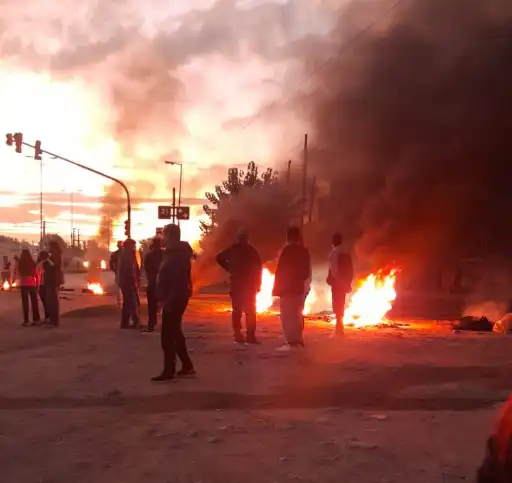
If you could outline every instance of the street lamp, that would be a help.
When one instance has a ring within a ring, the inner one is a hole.
[[[180,168],[179,190],[178,195],[178,206],[181,206],[181,200],[182,184],[183,168],[183,164],[179,162],[173,161],[167,161],[166,159],[165,164],[172,165],[178,165]]]

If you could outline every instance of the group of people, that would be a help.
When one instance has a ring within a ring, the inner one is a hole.
[[[22,327],[43,325],[50,328],[55,328],[59,326],[59,291],[64,282],[62,263],[62,251],[60,245],[52,239],[48,245],[48,250],[41,250],[35,261],[29,249],[23,249],[20,254],[15,260],[13,279],[18,281],[21,297],[23,316]],[[40,300],[43,308],[44,318],[40,315],[38,297]],[[32,320],[29,319],[32,314]]]
[[[171,223],[163,229],[163,238],[157,237],[152,240],[149,252],[144,258],[143,265],[147,278],[148,322],[147,326],[141,326],[139,313],[140,305],[139,291],[140,287],[141,269],[138,259],[135,240],[128,239],[111,255],[110,266],[115,273],[116,284],[120,292],[121,306],[121,329],[141,329],[147,332],[153,332],[157,323],[157,317],[160,307],[162,312],[161,344],[164,355],[163,371],[151,379],[156,383],[170,380],[177,376],[181,377],[193,375],[195,370],[188,352],[182,326],[182,319],[192,293],[191,263],[194,256],[193,250],[187,242],[181,241],[180,227]],[[176,371],[176,360],[178,356],[181,362],[181,368]]]
[[[280,298],[280,318],[286,344],[279,350],[288,350],[304,346],[303,334],[304,324],[303,310],[305,302],[311,287],[312,271],[310,252],[304,244],[299,227],[289,227],[286,234],[286,243],[278,259],[272,295]],[[235,243],[217,255],[217,263],[230,274],[230,294],[232,302],[232,317],[233,335],[235,343],[259,344],[256,335],[256,306],[257,294],[261,286],[263,264],[257,249],[250,244],[248,234],[245,230],[241,230]],[[337,232],[333,237],[333,246],[329,258],[329,268],[326,281],[331,286],[333,307],[336,317],[336,335],[342,335],[344,331],[343,321],[346,297],[351,290],[353,275],[353,268],[350,255],[342,250],[342,236]],[[246,335],[243,334],[241,320],[244,313],[246,318]]]
[[[151,242],[149,251],[142,260],[147,280],[148,324],[142,327],[140,319],[140,300],[139,296],[141,269],[137,258],[135,241],[128,239],[111,255],[110,266],[114,272],[122,303],[120,327],[124,329],[141,329],[146,332],[153,332],[157,323],[158,311],[162,311],[161,343],[164,355],[164,366],[161,374],[152,379],[156,382],[196,373],[188,352],[182,326],[182,319],[192,294],[191,263],[195,255],[187,242],[181,241],[180,227],[171,223],[163,229],[163,238],[155,237]],[[301,231],[296,227],[289,227],[286,233],[286,244],[279,256],[272,295],[280,298],[280,314],[284,337],[286,342],[280,350],[290,350],[304,346],[303,334],[304,324],[303,314],[305,301],[310,289],[312,275],[311,256],[303,241]],[[261,286],[263,262],[256,248],[250,243],[248,231],[241,229],[234,244],[217,255],[216,261],[230,276],[230,293],[232,304],[232,324],[234,341],[239,344],[259,344],[256,334],[256,299]],[[336,233],[333,237],[333,247],[329,257],[329,268],[327,280],[332,290],[333,304],[337,322],[336,334],[343,334],[343,319],[346,294],[350,292],[353,275],[353,270],[350,255],[342,250],[342,236]],[[176,372],[176,356],[181,360],[182,368]],[[246,323],[245,334],[242,327],[242,318],[245,313]]]

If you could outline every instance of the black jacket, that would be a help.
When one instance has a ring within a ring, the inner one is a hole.
[[[119,248],[117,250],[112,253],[110,258],[109,265],[111,270],[115,273],[117,273],[119,260],[119,256],[120,256],[122,250],[123,249]]]
[[[216,256],[216,260],[219,265],[230,274],[231,292],[235,291],[247,291],[253,293],[257,293],[261,285],[262,273],[262,262],[259,253],[250,243],[242,241],[238,241]]]
[[[163,254],[163,259],[157,277],[157,288],[158,298],[163,308],[169,307],[176,299],[187,299],[191,297],[192,293],[191,262],[194,255],[191,246],[186,242],[181,242],[178,246],[166,249]]]
[[[305,283],[311,276],[311,263],[309,250],[303,244],[290,244],[285,246],[279,258],[274,281],[273,296],[305,295]]]
[[[157,250],[152,250],[145,256],[144,261],[144,269],[147,277],[148,285],[155,285],[157,280],[158,273],[163,259],[163,251],[159,249]]]

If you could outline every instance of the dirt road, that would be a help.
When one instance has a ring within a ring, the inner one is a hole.
[[[161,358],[158,334],[148,335],[119,330],[117,308],[101,306],[112,299],[92,296],[68,304],[93,307],[64,316],[60,330],[24,329],[7,315],[0,316],[0,476],[4,483],[117,482],[265,483],[280,482],[387,482],[408,483],[459,482],[472,479],[499,403],[510,389],[510,340],[503,336],[403,330],[349,332],[342,343],[329,339],[330,328],[326,324],[309,322],[306,334],[306,350],[284,355],[274,351],[280,345],[278,320],[274,315],[260,320],[261,347],[236,347],[230,341],[229,314],[221,311],[221,304],[202,297],[194,301],[185,319],[189,342],[198,372],[197,378],[161,385],[150,384],[149,378],[160,371]]]

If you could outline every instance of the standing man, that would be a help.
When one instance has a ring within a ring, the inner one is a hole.
[[[110,259],[109,263],[110,269],[115,273],[116,293],[117,303],[120,308],[122,305],[122,296],[118,278],[117,274],[118,272],[119,260],[122,250],[123,246],[123,242],[119,241],[117,244],[117,250],[112,253]]]
[[[353,267],[351,258],[349,254],[343,251],[342,246],[343,239],[341,233],[334,233],[332,240],[332,249],[329,255],[329,269],[327,278],[327,282],[331,288],[333,310],[336,317],[336,326],[335,335],[344,335],[344,325],[343,321],[345,309],[346,295],[351,292],[352,288],[351,286],[353,278]]]
[[[189,244],[180,240],[181,236],[179,225],[169,224],[164,227],[163,233],[165,249],[162,262],[157,277],[157,289],[158,299],[162,307],[162,320],[161,343],[164,355],[164,367],[161,375],[151,378],[155,382],[162,382],[174,379],[175,375],[180,376],[187,376],[195,374],[194,367],[187,350],[185,338],[182,327],[182,319],[192,293],[191,264],[193,257],[193,250]],[[176,355],[180,359],[182,367],[176,374]]]
[[[299,348],[304,346],[303,338],[304,320],[303,314],[305,301],[310,288],[312,273],[310,254],[308,249],[303,243],[300,228],[291,226],[287,231],[287,243],[279,257],[275,277],[273,292],[274,296],[280,297],[280,317],[286,344],[278,350],[286,351],[295,348]]]
[[[157,291],[157,277],[163,257],[162,246],[162,239],[159,237],[154,237],[151,242],[149,251],[144,258],[144,268],[147,280],[147,288],[148,320],[147,326],[144,330],[144,332],[153,332],[155,327],[157,324],[158,302]]]
[[[237,241],[225,250],[217,255],[216,260],[219,265],[230,274],[230,292],[232,303],[232,323],[235,343],[259,344],[255,334],[256,330],[256,298],[261,286],[262,276],[262,262],[259,253],[250,243],[247,231],[241,229],[238,234]],[[241,320],[244,312],[246,317],[246,338],[243,334]]]

